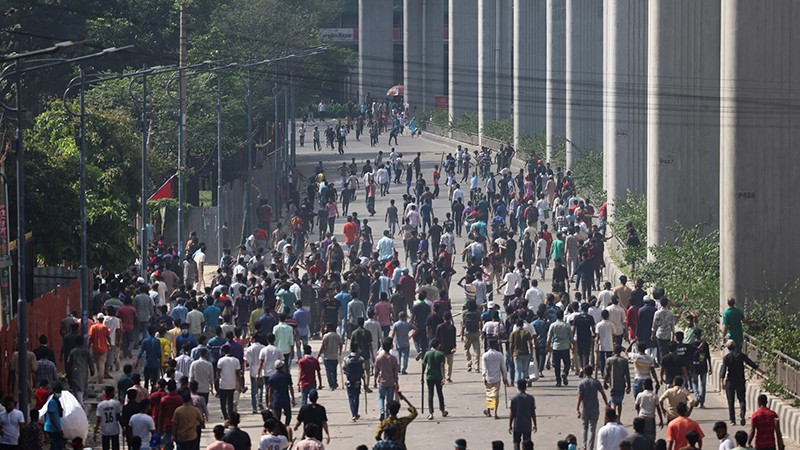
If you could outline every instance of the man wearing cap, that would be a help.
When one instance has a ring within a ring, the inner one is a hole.
[[[745,426],[746,400],[746,391],[745,364],[758,371],[758,365],[754,362],[745,354],[740,351],[736,342],[732,338],[726,342],[726,347],[729,351],[723,358],[722,365],[720,371],[720,386],[724,386],[728,404],[729,419],[732,425],[736,425],[735,416],[735,401],[738,397],[740,408],[740,425]]]
[[[267,382],[267,403],[271,409],[274,416],[279,422],[283,414],[285,417],[284,424],[288,426],[291,422],[291,408],[296,405],[292,383],[291,375],[287,369],[283,359],[275,361],[274,366],[275,371],[269,378]]]

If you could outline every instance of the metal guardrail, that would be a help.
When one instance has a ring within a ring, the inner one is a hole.
[[[754,344],[755,339],[752,335],[745,334],[745,339],[743,351],[753,360],[760,360],[760,365],[766,372],[770,374],[772,381],[782,386],[788,395],[792,396],[796,399],[800,399],[800,362],[779,351],[771,352],[760,348]]]

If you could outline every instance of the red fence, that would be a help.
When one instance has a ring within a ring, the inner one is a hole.
[[[60,333],[60,321],[66,317],[68,310],[80,310],[80,279],[75,279],[67,287],[59,287],[33,300],[28,306],[28,350],[34,350],[38,345],[38,337],[45,334],[48,338],[48,346],[56,353],[57,367],[59,371],[64,371],[64,363],[58,355],[62,346],[62,341]],[[0,360],[10,363],[13,354],[17,349],[17,340],[18,324],[16,318],[0,331]],[[0,384],[5,392],[10,392],[14,388],[9,385],[8,370],[8,365],[4,368],[0,368]]]

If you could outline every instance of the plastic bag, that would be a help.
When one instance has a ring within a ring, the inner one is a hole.
[[[534,360],[533,360],[529,363],[528,372],[528,380],[534,382],[538,380],[540,376],[538,368],[538,363]]]
[[[61,420],[64,438],[68,441],[78,436],[85,441],[87,437],[89,425],[86,413],[83,408],[74,395],[65,390],[63,391],[59,400],[63,410],[63,416]],[[47,405],[52,397],[52,394],[46,403],[39,411],[41,421],[44,421],[47,411]]]

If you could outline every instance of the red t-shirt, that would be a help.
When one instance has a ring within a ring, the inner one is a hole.
[[[135,308],[131,305],[123,305],[117,312],[117,317],[120,319],[122,331],[125,332],[133,330],[136,313]]]
[[[272,220],[272,208],[269,204],[265,204],[260,207],[261,222],[271,222]]]
[[[754,447],[758,449],[776,448],[775,433],[775,421],[778,417],[775,412],[765,407],[761,407],[751,415],[751,422],[756,431],[755,438],[755,443]]]
[[[359,227],[352,222],[346,222],[343,227],[343,231],[345,238],[345,243],[349,245],[356,243],[358,237],[359,231]]]
[[[316,387],[316,381],[315,377],[320,368],[318,360],[310,356],[304,356],[297,362],[300,374],[299,377],[299,383],[301,388]]]
[[[160,401],[160,410],[159,414],[160,418],[160,423],[157,423],[157,428],[160,424],[159,431],[163,431],[167,429],[171,430],[172,424],[172,420],[175,410],[183,404],[182,397],[175,392],[172,392],[162,397]]]
[[[45,388],[39,387],[35,391],[35,397],[36,403],[35,408],[38,410],[42,408],[47,401],[51,393]]]
[[[387,326],[391,326],[391,320],[390,316],[393,310],[392,304],[388,301],[378,301],[374,307],[375,315],[381,327]]]
[[[90,327],[88,331],[88,336],[92,343],[91,348],[94,353],[107,353],[109,349],[109,345],[110,331],[103,323],[96,323]]]
[[[704,433],[698,423],[691,419],[684,417],[678,417],[670,422],[667,428],[667,440],[676,442],[672,447],[679,449],[688,446],[688,442],[686,438],[686,434],[691,431],[695,431],[699,434],[701,441],[704,437]]]
[[[626,314],[626,318],[628,327],[629,335],[631,339],[636,339],[636,330],[638,319],[638,315],[639,307],[632,307],[627,310]]]

